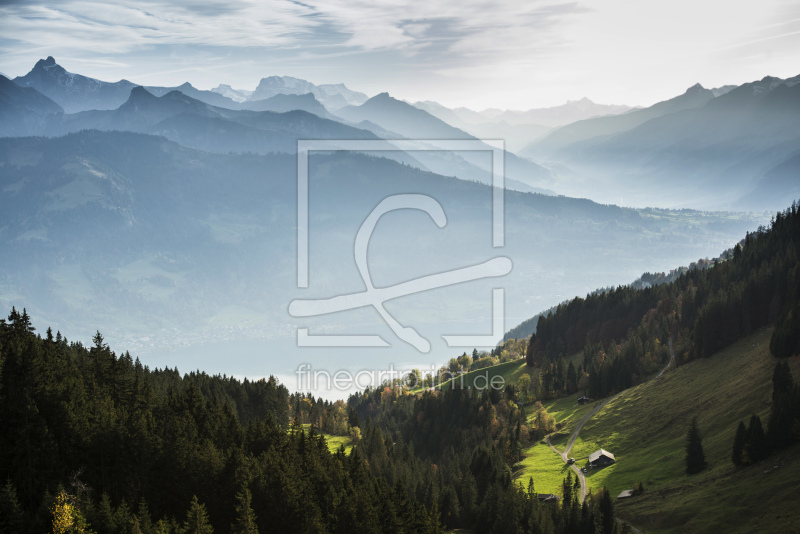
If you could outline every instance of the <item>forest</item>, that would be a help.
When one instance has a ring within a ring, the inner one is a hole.
[[[634,385],[669,361],[671,342],[677,365],[710,355],[764,326],[775,325],[769,349],[775,356],[786,357],[800,352],[800,263],[797,258],[800,245],[800,205],[795,201],[791,207],[775,215],[769,226],[747,234],[743,241],[722,255],[720,261],[693,264],[672,282],[641,289],[627,286],[574,299],[539,319],[536,332],[531,336],[526,353],[527,365],[542,367],[547,372],[555,366],[562,368],[544,389],[548,395],[559,396],[564,392],[577,391],[575,384],[565,376],[567,369],[563,359],[583,350],[583,362],[575,373],[575,380],[585,380],[587,394],[593,398],[601,398]]]
[[[373,388],[348,400],[348,407],[329,403],[321,409],[347,413],[346,428],[357,428],[358,443],[350,454],[332,453],[314,426],[302,427],[302,396],[292,395],[273,378],[249,382],[197,372],[181,375],[177,369],[152,370],[126,353],[117,356],[97,333],[90,348],[67,340],[58,332],[37,333],[26,312],[12,309],[7,319],[0,321],[0,476],[4,482],[0,494],[0,532],[195,533],[226,532],[438,532],[468,525],[476,532],[591,533],[616,528],[611,497],[602,493],[582,504],[569,492],[561,504],[539,503],[533,480],[526,487],[512,481],[511,466],[529,437],[522,412],[513,400],[514,390],[482,392],[462,390],[413,396],[400,388]]]

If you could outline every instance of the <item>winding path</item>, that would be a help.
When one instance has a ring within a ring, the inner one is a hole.
[[[545,437],[547,443],[554,452],[559,455],[564,462],[567,463],[569,453],[574,444],[583,425],[597,412],[609,403],[620,396],[624,391],[599,403],[586,415],[580,420],[576,426],[564,451],[560,452],[552,445],[549,434]],[[587,486],[585,477],[583,473],[577,465],[571,464],[569,467],[575,472],[580,481],[581,490],[580,497],[580,503],[584,502],[586,498]],[[672,338],[670,338],[668,342],[670,354],[670,360],[657,376],[656,379],[661,379],[664,373],[671,367],[675,360]],[[642,532],[628,523],[632,531],[637,534]],[[626,523],[619,519],[616,520],[621,524]]]
[[[550,440],[550,435],[545,436],[546,442],[554,452],[560,456],[566,464],[568,460],[568,455],[577,438],[582,426],[598,411],[621,394],[620,393],[605,400],[600,403],[592,410],[580,420],[572,434],[566,448],[563,452],[558,451],[552,444]],[[580,481],[581,491],[580,500],[581,504],[586,498],[587,486],[584,474],[577,465],[571,463],[570,467],[576,474]]]

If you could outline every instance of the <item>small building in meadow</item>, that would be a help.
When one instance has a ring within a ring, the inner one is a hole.
[[[611,453],[603,449],[599,449],[599,450],[589,455],[589,465],[593,467],[597,467],[610,465],[616,462],[615,456]]]
[[[591,399],[586,396],[582,396],[577,400],[578,404],[582,405],[587,403],[591,401]]]
[[[634,490],[630,489],[629,490],[625,490],[620,493],[617,498],[617,500],[631,498],[634,494]]]

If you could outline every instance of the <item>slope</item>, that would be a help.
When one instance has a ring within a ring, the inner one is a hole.
[[[63,109],[57,104],[47,97],[31,87],[21,87],[4,76],[0,75],[0,136],[8,136],[27,135],[39,129],[47,116],[51,114],[63,113]]]
[[[767,76],[761,80],[745,84],[715,98],[709,91],[698,89],[695,105],[682,109],[673,109],[638,124],[627,124],[625,131],[595,132],[591,138],[570,140],[565,146],[558,147],[549,155],[559,163],[565,165],[580,177],[575,185],[592,198],[603,201],[615,201],[622,197],[635,204],[668,206],[677,205],[708,209],[723,209],[735,205],[748,209],[779,209],[793,200],[786,188],[773,181],[761,179],[765,173],[800,149],[800,132],[796,126],[800,120],[800,78],[780,79]],[[642,116],[653,109],[644,110],[606,119],[620,121],[627,117]],[[753,189],[758,191],[758,199],[751,202]]]
[[[793,494],[794,483],[800,476],[800,460],[796,459],[798,445],[766,460],[770,463],[735,469],[730,460],[730,451],[737,424],[755,412],[766,420],[772,391],[771,377],[777,359],[768,354],[771,329],[763,329],[709,358],[692,362],[667,373],[664,380],[650,381],[625,391],[601,410],[584,427],[570,454],[579,460],[601,447],[615,454],[618,462],[606,468],[590,470],[585,478],[594,491],[606,484],[614,495],[638,482],[645,482],[646,493],[619,504],[619,514],[650,532],[690,531],[695,532],[786,532],[782,527],[800,521],[800,509],[787,505]],[[691,477],[685,474],[684,451],[685,436],[689,420],[697,415],[709,469]],[[795,377],[800,369],[799,361],[792,361]],[[759,502],[759,512],[754,515],[752,505]],[[781,467],[770,471],[773,464]]]
[[[359,106],[347,106],[336,111],[336,115],[354,123],[365,121],[377,124],[381,127],[409,139],[426,140],[445,140],[476,139],[471,134],[450,125],[422,109],[391,97],[388,93],[381,93]],[[558,190],[558,177],[547,169],[532,161],[521,158],[506,149],[505,156],[505,176],[534,188]],[[461,151],[457,154],[470,165],[486,171],[491,170],[492,160],[481,153]],[[445,172],[445,168],[452,167],[452,161],[443,169],[436,168],[426,159],[420,157],[423,162],[436,172]]]
[[[531,144],[522,151],[522,155],[537,158],[551,158],[554,152],[566,146],[595,137],[614,134],[632,129],[650,120],[670,113],[702,106],[715,96],[712,90],[705,89],[699,83],[686,90],[683,94],[668,100],[657,103],[649,107],[615,115],[598,117],[581,120],[563,126],[541,140]]]
[[[102,81],[66,71],[62,66],[58,65],[53,57],[50,56],[37,62],[30,72],[13,80],[17,84],[23,87],[32,87],[56,102],[68,113],[94,109],[114,109],[126,100],[130,92],[137,84],[124,80],[112,83]]]

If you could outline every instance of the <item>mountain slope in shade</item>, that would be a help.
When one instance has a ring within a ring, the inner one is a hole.
[[[31,87],[21,87],[6,77],[0,74],[0,136],[17,136],[28,135],[40,128],[48,115],[63,113],[63,109],[50,99]]]
[[[409,139],[436,140],[458,140],[477,139],[473,135],[452,126],[424,110],[392,97],[387,93],[381,93],[359,106],[348,106],[336,111],[337,115],[355,123],[366,121],[377,124],[381,127]],[[506,150],[505,155],[505,176],[510,179],[540,190],[559,190],[558,178],[548,170],[531,161],[520,158]],[[470,164],[488,171],[492,162],[480,152],[459,152],[458,155]],[[445,168],[438,168],[425,155],[421,154],[417,157],[433,171],[451,175]]]
[[[279,94],[301,94],[312,93],[327,109],[335,110],[348,105],[359,105],[367,100],[367,95],[351,90],[343,84],[326,84],[316,85],[305,80],[287,76],[272,76],[261,79],[258,86],[247,99],[251,101],[264,100]]]
[[[714,92],[696,84],[688,89],[681,95],[646,108],[632,111],[619,115],[598,117],[579,121],[559,128],[547,136],[522,150],[522,154],[530,157],[547,159],[551,157],[555,151],[570,144],[579,142],[599,136],[609,135],[630,130],[654,118],[686,109],[690,109],[700,107],[715,97]]]
[[[114,109],[127,100],[131,90],[136,85],[126,79],[113,83],[105,82],[69,72],[55,62],[54,57],[50,56],[45,59],[38,61],[30,72],[23,76],[15,78],[14,82],[23,87],[32,87],[58,104],[68,113],[72,113],[92,109]]]
[[[228,97],[213,91],[201,90],[194,87],[187,82],[179,86],[173,87],[168,87],[146,86],[147,91],[156,96],[163,96],[172,91],[179,91],[185,95],[200,101],[214,106],[232,109],[239,109],[239,103]]]
[[[292,94],[277,94],[269,98],[263,100],[247,101],[240,104],[241,109],[256,111],[265,111],[284,112],[294,110],[303,110],[321,117],[327,118],[333,120],[337,120],[337,118],[330,114],[327,110],[315,97],[312,92],[300,95]]]
[[[131,91],[129,99],[116,110],[96,110],[55,117],[51,119],[41,133],[49,135],[61,135],[87,129],[128,131],[161,135],[189,147],[220,153],[235,152],[267,153],[272,151],[295,153],[297,139],[378,139],[372,133],[326,119],[304,111],[281,113],[266,111],[233,110],[213,106],[187,96],[178,91],[172,91],[161,97],[156,97],[143,87],[136,87]]]
[[[371,98],[359,106],[349,106],[336,110],[335,114],[353,122],[368,120],[408,138],[423,139],[472,139],[473,137],[465,132],[448,124],[425,111],[405,102],[395,99],[387,93],[382,93]]]

